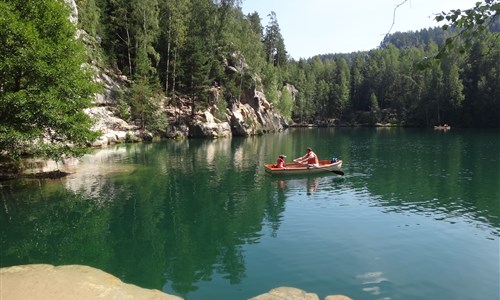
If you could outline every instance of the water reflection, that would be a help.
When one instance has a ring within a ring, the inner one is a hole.
[[[243,141],[234,143],[229,140],[214,141],[195,141],[186,145],[171,143],[156,145],[128,145],[113,151],[109,149],[100,150],[76,163],[66,166],[73,174],[59,180],[24,181],[22,190],[2,189],[3,210],[0,224],[2,229],[2,265],[8,265],[40,262],[56,264],[80,263],[95,266],[143,287],[160,288],[169,280],[172,291],[184,296],[198,289],[196,282],[211,280],[214,274],[220,274],[232,284],[240,283],[245,276],[246,268],[242,245],[257,243],[264,223],[277,232],[284,207],[284,197],[273,201],[271,185],[256,187],[252,183],[262,175],[254,162],[244,157],[254,157],[245,152],[252,151],[252,146]]]
[[[305,176],[297,178],[291,177],[293,178],[280,177],[273,179],[276,183],[279,190],[283,192],[287,192],[288,191],[294,193],[298,191],[305,191],[309,196],[318,191],[318,189],[320,186],[320,180],[322,183],[322,185],[327,185],[333,179],[335,179],[335,175],[327,175],[321,176],[314,175],[310,176]]]
[[[373,204],[379,206],[386,207],[388,212],[431,214],[451,219],[459,216],[470,221],[485,222],[493,228],[500,228],[500,207],[497,202],[500,197],[500,161],[498,156],[491,153],[500,153],[500,139],[497,131],[471,132],[454,133],[450,135],[434,134],[425,134],[417,130],[396,130],[394,131],[384,131],[374,135],[367,131],[359,131],[358,139],[350,152],[351,157],[348,161],[350,178],[349,183],[353,189],[368,190],[372,196]],[[350,139],[349,144],[354,142]]]
[[[349,182],[345,179],[350,177],[350,175],[346,176],[339,176],[333,173],[325,172],[326,173],[285,176],[287,175],[279,176],[269,176],[271,181],[276,183],[277,188],[281,191],[285,192],[290,195],[305,193],[308,196],[312,196],[315,194],[322,194],[326,196],[339,190],[336,189],[344,188],[349,185]]]
[[[5,183],[0,188],[2,207],[0,211],[1,266],[31,263],[72,264],[78,263],[94,266],[118,276],[125,281],[149,288],[157,288],[186,297],[198,293],[202,283],[221,280],[233,285],[243,284],[250,277],[260,276],[250,273],[248,247],[279,239],[282,227],[287,218],[299,217],[288,215],[287,204],[305,199],[304,206],[314,214],[347,213],[356,216],[355,206],[380,208],[385,214],[420,215],[437,222],[474,222],[472,227],[489,229],[492,237],[498,236],[500,213],[493,197],[498,196],[498,170],[485,168],[499,162],[493,158],[481,157],[475,148],[449,134],[444,146],[436,140],[419,140],[419,136],[398,135],[392,131],[380,131],[375,134],[363,131],[347,134],[337,131],[324,131],[317,135],[311,131],[293,133],[293,139],[283,135],[243,139],[171,141],[165,143],[128,145],[100,150],[67,167],[74,174],[58,180],[28,180]],[[333,174],[276,178],[263,173],[262,164],[273,161],[278,153],[299,153],[314,142],[317,152],[326,156],[336,156],[344,158],[346,176],[340,177]],[[381,284],[387,281],[381,271],[365,273],[355,277],[365,292],[375,295],[381,293]],[[312,200],[323,199],[322,206],[340,199],[336,210],[317,209]],[[369,227],[374,224],[360,218],[359,227]],[[326,218],[325,229],[335,218]],[[321,240],[310,248],[322,248]],[[301,238],[297,231],[292,231],[293,238]],[[360,251],[362,245],[345,252]],[[386,220],[377,215],[380,225]],[[493,151],[498,147],[494,144],[488,148]],[[467,160],[462,157],[461,152],[467,153]],[[444,155],[443,148],[451,149]],[[335,140],[335,150],[330,148]]]
[[[313,177],[315,178],[308,178],[307,183],[307,194],[310,195],[314,192],[316,192],[317,191],[319,182],[317,177]]]
[[[107,178],[120,175],[125,177],[135,172],[136,166],[132,164],[124,164],[124,162],[130,154],[125,147],[113,147],[97,150],[91,155],[86,155],[80,159],[73,159],[64,163],[62,170],[72,174],[60,180],[66,189],[75,193],[81,193],[83,196],[98,202],[112,200],[102,195],[113,193],[110,189],[115,188],[109,184]],[[104,190],[107,193],[103,194]]]

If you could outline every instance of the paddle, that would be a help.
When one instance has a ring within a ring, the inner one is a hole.
[[[330,170],[322,168],[315,166],[313,167],[319,169],[330,172],[332,172],[338,175],[344,176],[346,174],[342,171],[338,170]],[[298,163],[298,158],[292,160],[297,163]],[[306,166],[308,164],[302,164]]]
[[[323,170],[332,172],[338,175],[344,176],[342,175],[346,174],[342,171],[338,170],[329,170],[323,169]]]

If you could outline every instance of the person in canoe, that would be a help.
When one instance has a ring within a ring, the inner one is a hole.
[[[306,151],[307,151],[305,155],[301,157],[295,159],[292,161],[306,165],[309,167],[319,167],[319,160],[317,156],[312,150],[310,147],[307,147]]]
[[[276,165],[272,166],[275,168],[285,168],[286,166],[285,160],[286,156],[284,155],[279,155],[279,157],[278,157]]]

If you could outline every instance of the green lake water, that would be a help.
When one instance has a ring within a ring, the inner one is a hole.
[[[56,265],[81,264],[96,267],[138,286],[157,289],[189,299],[248,299],[280,286],[293,286],[319,295],[320,299],[332,294],[343,294],[356,299],[500,299],[500,132],[496,130],[452,130],[447,133],[430,129],[317,128],[311,129],[294,129],[258,137],[209,140],[165,141],[160,143],[124,145],[98,150],[71,167],[75,173],[65,178],[54,180],[15,180],[1,183],[0,230],[0,267],[23,264],[44,263]],[[262,164],[274,162],[279,154],[287,155],[287,161],[304,154],[306,146],[311,146],[322,160],[337,157],[343,160],[344,177],[329,173],[298,177],[274,177],[265,173]]]

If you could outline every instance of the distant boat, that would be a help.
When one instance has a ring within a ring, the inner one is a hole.
[[[438,125],[434,126],[434,130],[441,130],[446,131],[451,129],[451,126],[450,126],[446,124],[442,125]]]
[[[339,175],[344,175],[344,171],[340,171],[342,164],[342,160],[338,160],[333,162],[329,160],[319,160],[319,167],[309,167],[306,165],[298,163],[287,163],[285,168],[275,168],[273,164],[265,164],[264,167],[266,172],[270,174],[277,175],[295,175],[310,174],[321,173],[332,172]]]

